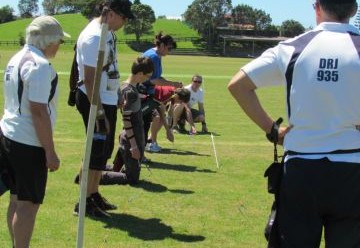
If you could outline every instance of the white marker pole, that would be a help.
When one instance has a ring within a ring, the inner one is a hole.
[[[213,148],[214,151],[215,161],[218,169],[220,169],[218,160],[217,153],[215,145],[213,133],[211,133],[211,136]]]
[[[84,223],[86,202],[88,178],[89,164],[95,125],[98,104],[102,104],[98,102],[99,98],[99,92],[102,70],[104,62],[105,47],[107,34],[108,30],[108,25],[105,20],[101,25],[101,33],[99,47],[95,77],[93,88],[93,93],[91,99],[91,103],[89,116],[87,130],[87,136],[82,169],[81,180],[79,208],[78,226],[77,241],[77,248],[83,248],[84,227]],[[104,10],[102,18],[106,18],[106,13]]]

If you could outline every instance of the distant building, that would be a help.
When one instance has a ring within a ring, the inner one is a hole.
[[[171,20],[178,20],[183,21],[183,17],[179,16],[166,16],[166,19]]]

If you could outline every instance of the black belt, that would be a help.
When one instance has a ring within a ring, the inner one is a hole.
[[[342,150],[337,150],[328,152],[324,152],[310,153],[305,153],[293,151],[289,150],[284,153],[287,155],[316,155],[333,154],[345,154],[356,153],[360,152],[360,148],[356,149]]]

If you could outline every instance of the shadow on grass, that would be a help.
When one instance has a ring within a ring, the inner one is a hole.
[[[217,172],[209,169],[199,169],[195,166],[191,166],[178,164],[169,164],[160,162],[156,162],[154,161],[149,165],[150,169],[155,169],[172,170],[184,172],[194,172],[211,173],[215,173]]]
[[[197,132],[195,136],[208,135],[210,136],[211,134],[212,133],[214,137],[215,136],[221,136],[221,135],[215,132],[210,132],[211,131],[207,132],[203,132],[199,131],[200,132]],[[188,135],[190,136],[188,131],[184,132],[179,132],[176,134],[184,135]]]
[[[162,148],[160,152],[157,153],[160,154],[167,154],[184,155],[190,155],[201,156],[205,156],[209,157],[211,155],[206,154],[202,154],[190,151],[181,150],[175,149],[166,148]]]
[[[189,190],[177,189],[169,190],[166,186],[148,181],[144,180],[140,180],[138,184],[131,186],[135,188],[140,188],[146,191],[151,192],[158,193],[162,193],[168,191],[172,193],[183,194],[193,194],[194,192]]]
[[[127,232],[129,236],[135,238],[147,241],[156,240],[163,240],[167,238],[171,238],[178,241],[183,242],[200,242],[205,240],[205,237],[200,235],[195,235],[183,234],[175,233],[172,227],[161,222],[161,219],[155,218],[148,219],[144,219],[134,216],[127,214],[111,213],[111,218],[94,218],[94,220],[101,221],[106,225],[103,227],[111,229],[114,228]]]

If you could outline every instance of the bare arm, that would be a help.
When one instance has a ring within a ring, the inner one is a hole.
[[[189,105],[188,104],[184,104],[186,115],[186,119],[189,124],[190,124],[191,128],[191,133],[195,134],[197,133],[193,118],[192,117],[191,109]]]
[[[58,169],[60,165],[60,161],[55,151],[50,116],[49,116],[47,104],[38,103],[30,101],[30,109],[32,116],[33,121],[35,130],[41,145],[45,151],[46,159],[46,164],[50,171],[54,171]]]
[[[256,87],[250,78],[241,70],[233,77],[228,85],[228,89],[240,106],[249,117],[254,122],[266,133],[270,133],[273,124],[273,120],[271,118],[265,111],[261,105],[255,92]]]
[[[96,68],[94,67],[86,66],[85,64],[84,69],[84,83],[86,90],[87,95],[89,102],[91,102],[91,98],[92,96],[94,83],[95,77],[95,72]]]
[[[163,86],[172,86],[178,88],[182,87],[182,83],[180,82],[176,82],[167,80],[163,78],[159,78],[155,79],[152,79],[151,82],[152,83],[156,85]]]
[[[198,107],[200,112],[205,116],[204,104],[202,103],[198,103]]]
[[[159,109],[159,111],[160,119],[163,124],[166,131],[167,139],[171,142],[175,141],[174,140],[174,136],[171,129],[168,124],[166,120],[165,113],[165,108],[166,108],[164,104],[162,103],[161,102]]]

